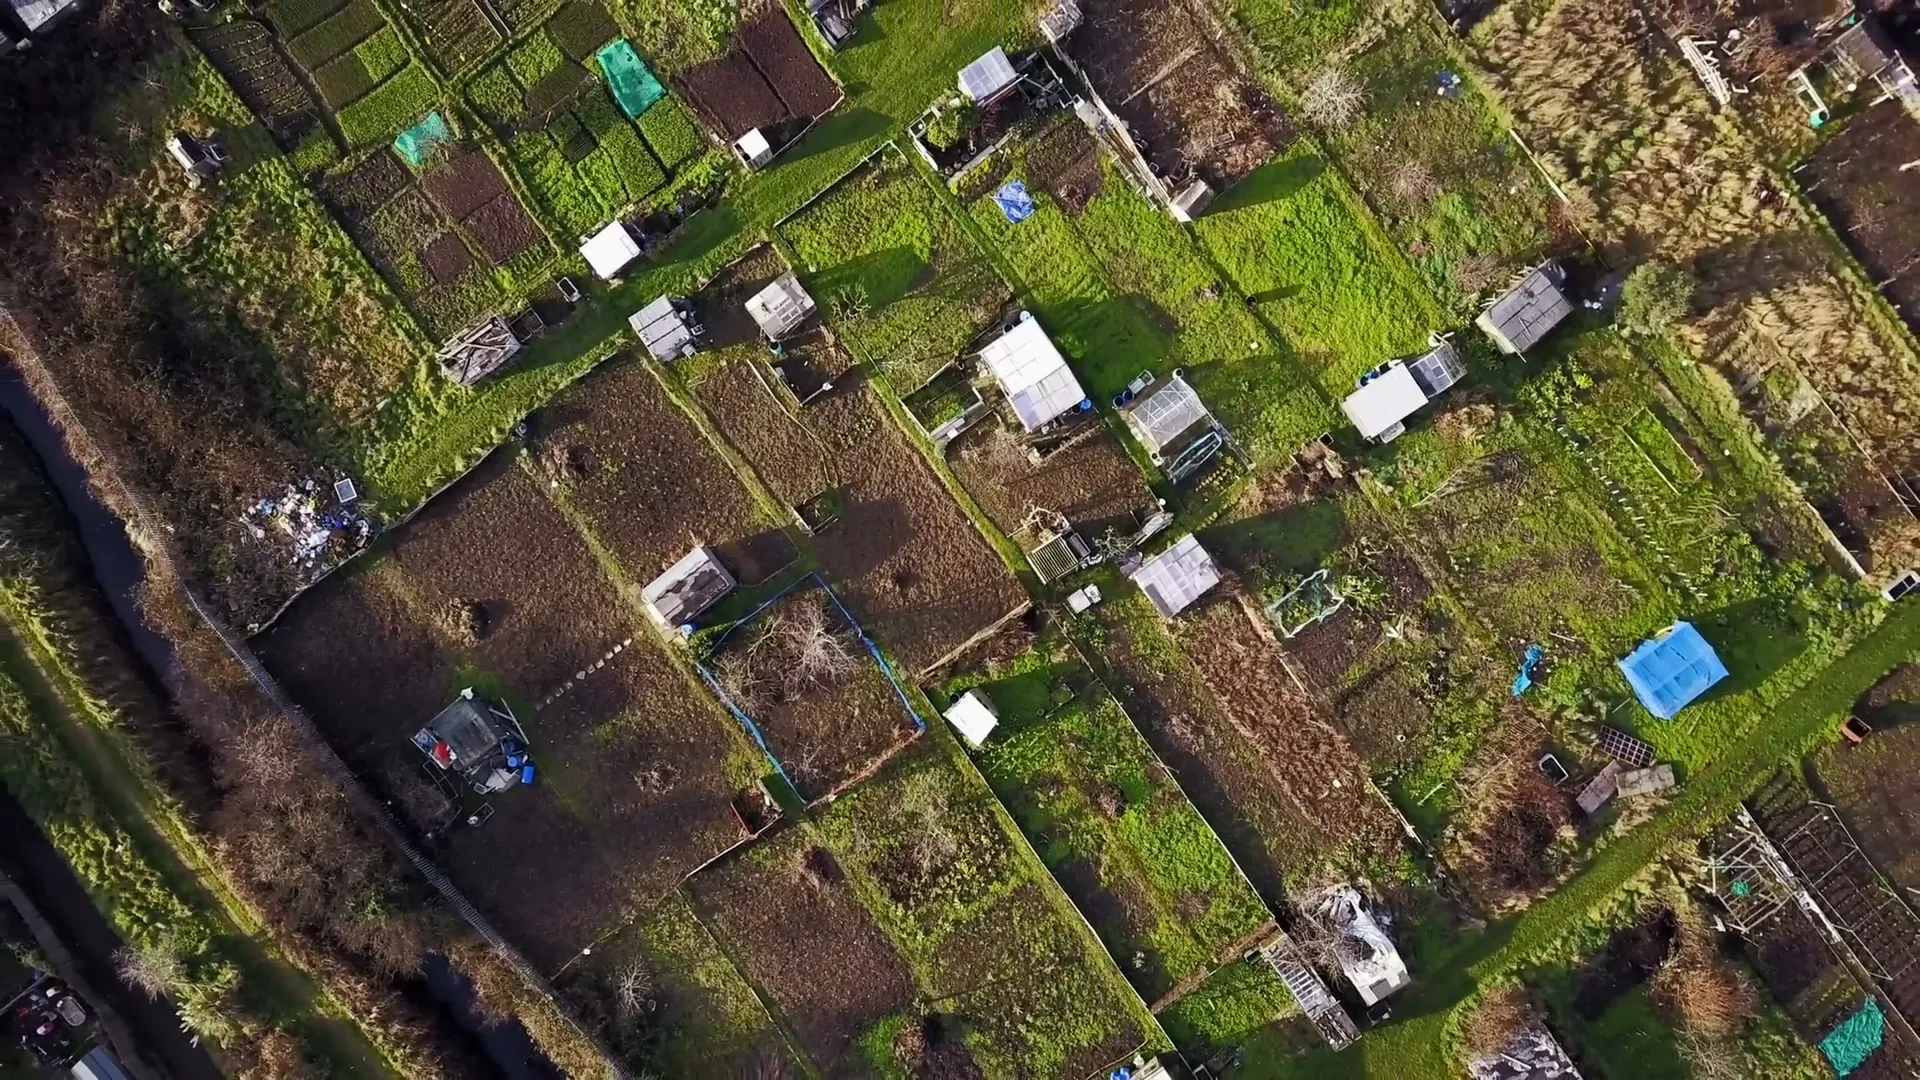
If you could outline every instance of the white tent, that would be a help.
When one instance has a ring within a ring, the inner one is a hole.
[[[596,274],[603,280],[612,280],[631,263],[641,256],[641,248],[624,222],[616,220],[583,243],[579,250]]]
[[[1019,77],[1003,48],[997,46],[959,72],[959,90],[977,105],[986,103],[1018,82]]]
[[[1023,312],[1019,323],[981,350],[979,355],[1005,394],[1025,429],[1035,431],[1057,417],[1074,409],[1086,400],[1084,392],[1065,360],[1030,313]]]
[[[1163,617],[1172,618],[1220,582],[1221,578],[1216,564],[1194,535],[1188,534],[1159,555],[1132,572],[1131,578]]]
[[[1429,399],[1410,371],[1404,365],[1396,363],[1366,382],[1342,402],[1342,409],[1364,438],[1388,441],[1400,434],[1402,421],[1427,404]]]
[[[776,279],[761,291],[746,301],[746,309],[764,335],[771,341],[780,341],[802,325],[816,310],[816,304],[791,271]]]
[[[976,749],[980,748],[999,722],[991,707],[978,690],[968,690],[945,712],[945,717],[955,728],[969,745]]]

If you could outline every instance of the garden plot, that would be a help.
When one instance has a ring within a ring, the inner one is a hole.
[[[425,116],[439,97],[438,87],[427,70],[413,62],[404,41],[370,0],[284,0],[269,8],[289,56],[309,74],[350,149],[371,146],[389,139]]]
[[[633,581],[644,584],[699,544],[713,547],[740,582],[760,583],[796,558],[796,550],[781,526],[767,518],[733,472],[644,362],[625,359],[610,361],[551,401],[535,421],[534,451],[542,471],[563,500],[580,515]]]
[[[783,9],[776,4],[740,26],[727,53],[720,58],[691,66],[674,77],[675,84],[721,142],[731,144],[752,130],[760,130],[776,153],[839,103],[842,91],[813,55]]]
[[[1203,179],[1217,192],[1234,186],[1275,155],[1288,141],[1286,122],[1259,86],[1239,72],[1227,51],[1212,39],[1213,17],[1188,6],[1187,0],[1167,4],[1156,0],[1092,0],[1083,4],[1084,22],[1065,42],[1066,51],[1081,66],[1093,88],[1129,127],[1132,137],[1158,173],[1176,191],[1195,178]]]
[[[1077,530],[1095,542],[1110,532],[1123,537],[1135,534],[1143,520],[1157,509],[1156,499],[1137,466],[1109,430],[1097,426],[1035,463],[1018,434],[1006,425],[992,418],[967,430],[947,448],[946,456],[955,475],[996,526],[1009,536],[1018,535],[1035,509],[1062,514]]]
[[[818,843],[809,829],[789,828],[703,871],[689,883],[697,908],[747,976],[764,991],[815,1064],[829,1076],[871,1075],[878,1064],[865,1057],[869,1032],[894,1015],[911,1009],[916,999],[914,975],[869,911],[833,853]]]
[[[978,676],[963,676],[943,688],[951,695],[970,689],[985,695],[1001,721],[977,759],[988,781],[1144,999],[1152,1002],[1184,989],[1222,963],[1237,961],[1252,937],[1272,925],[1267,909],[1117,702],[1068,650],[1046,646],[1014,663],[1011,671],[978,683]]]
[[[821,814],[814,825],[857,895],[903,958],[932,1009],[965,1022],[926,1025],[941,1037],[922,1047],[896,1037],[894,1067],[915,1069],[914,1051],[956,1055],[961,1040],[970,1059],[939,1075],[1087,1076],[1147,1043],[1148,1054],[1157,1050],[1149,1017],[1092,934],[1007,827],[991,793],[954,760],[944,740],[934,740],[844,796]],[[919,1026],[924,1014],[914,1013],[894,1028]]]
[[[713,645],[703,662],[729,705],[752,718],[788,777],[809,801],[827,798],[867,772],[917,733],[921,726],[858,627],[850,623],[834,596],[809,584],[787,594],[747,622],[735,626]]]
[[[1106,678],[1153,747],[1269,903],[1281,903],[1291,884],[1310,879],[1334,856],[1335,841],[1303,813],[1256,747],[1236,726],[1148,602],[1129,586],[1115,579],[1105,602],[1068,626],[1086,655],[1109,670]]]
[[[189,30],[188,36],[229,83],[237,95],[283,147],[290,147],[319,122],[319,108],[306,84],[278,46],[270,27],[256,20],[238,19],[219,26]]]
[[[511,159],[541,209],[563,236],[586,235],[659,189],[667,180],[667,171],[643,142],[639,131],[587,63],[596,45],[585,44],[610,27],[582,29],[559,19],[513,46],[504,58],[480,72],[466,87],[466,97],[480,117],[507,143]],[[661,100],[642,114],[642,121],[655,110],[668,106]],[[684,156],[683,147],[673,147],[673,154]]]
[[[327,178],[322,195],[377,269],[407,300],[436,338],[449,337],[481,314],[501,308],[518,290],[520,281],[551,260],[552,249],[543,233],[527,214],[490,158],[478,148],[460,152],[418,177],[390,150],[383,147]]]
[[[1875,864],[1900,886],[1920,889],[1920,725],[1912,722],[1920,717],[1920,665],[1907,664],[1879,684],[1857,705],[1856,712],[1877,730],[1858,747],[1837,742],[1816,757],[1818,777]]]
[[[873,365],[903,395],[918,388],[954,360],[982,328],[990,324],[1010,299],[1011,291],[931,186],[896,149],[890,148],[778,227],[795,253],[805,282],[856,356]]]
[[[1920,158],[1920,130],[1894,100],[1885,101],[1846,121],[1845,126],[1795,169],[1803,189],[1848,241],[1877,284],[1912,326],[1920,326],[1920,277],[1911,272],[1920,262],[1920,182],[1901,166]]]
[[[795,508],[830,491],[837,482],[837,470],[825,445],[774,391],[773,377],[762,372],[758,347],[741,345],[696,359],[680,373],[723,439],[748,462],[759,479],[784,505]]]

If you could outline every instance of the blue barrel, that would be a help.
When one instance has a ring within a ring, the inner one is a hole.
[[[530,761],[521,767],[520,776],[521,783],[524,785],[533,785],[535,777],[535,767]]]

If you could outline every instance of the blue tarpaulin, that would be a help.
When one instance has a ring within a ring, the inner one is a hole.
[[[411,165],[416,168],[423,166],[433,154],[436,147],[450,141],[453,137],[450,127],[440,112],[434,111],[418,123],[402,132],[394,141],[393,145],[397,152]]]
[[[1862,1064],[1881,1046],[1884,1038],[1885,1019],[1876,998],[1869,997],[1862,1008],[1842,1022],[1820,1042],[1819,1047],[1839,1078],[1845,1078]]]
[[[1669,720],[1683,707],[1729,674],[1711,646],[1693,625],[1684,621],[1677,621],[1665,631],[1642,644],[1617,664],[1643,706],[1656,717]]]
[[[994,201],[998,204],[1009,221],[1016,224],[1025,220],[1035,212],[1035,202],[1022,180],[1015,179],[1009,181],[996,191],[993,196]]]
[[[1531,643],[1526,650],[1520,667],[1511,685],[1511,695],[1517,697],[1523,694],[1532,684],[1532,675],[1543,655],[1545,649],[1538,643]]]

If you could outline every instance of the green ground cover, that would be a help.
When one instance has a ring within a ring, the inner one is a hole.
[[[667,1008],[667,1029],[655,1061],[663,1076],[696,1076],[707,1072],[721,1061],[744,1067],[745,1059],[778,1042],[779,1034],[745,978],[714,942],[689,907],[683,893],[674,892],[638,927],[639,951]]]
[[[510,157],[533,193],[535,204],[564,236],[586,235],[658,189],[667,179],[666,172],[642,142],[638,131],[620,112],[604,88],[596,84],[587,88],[543,127],[514,133],[508,141]]]
[[[1269,964],[1235,959],[1159,1014],[1161,1021],[1178,1049],[1191,1061],[1201,1062],[1238,1047],[1245,1058],[1255,1061],[1293,1055],[1286,1022],[1301,1015],[1291,995]]]
[[[386,25],[384,18],[372,0],[351,0],[348,4],[313,27],[287,40],[287,53],[298,63],[310,71],[345,53]]]
[[[780,224],[780,236],[791,247],[804,282],[838,326],[857,356],[874,364],[901,393],[915,389],[957,357],[967,342],[990,323],[1010,294],[1006,283],[935,189],[900,151],[890,150],[865,169],[838,184],[802,212]]]
[[[642,115],[637,123],[645,142],[663,166],[669,170],[676,170],[709,148],[687,108],[676,98],[670,96],[657,102]]]
[[[820,814],[813,824],[845,869],[851,885],[911,968],[927,996],[970,1022],[966,1037],[975,1059],[988,1075],[1061,1075],[1073,1061],[1080,1073],[1117,1059],[1145,1041],[1149,1053],[1164,1046],[1156,1025],[1102,947],[1008,826],[990,791],[969,776],[956,748],[937,733],[924,750],[855,788]]]
[[[1351,392],[1358,375],[1380,363],[1424,350],[1429,332],[1450,328],[1446,318],[1405,260],[1391,246],[1357,197],[1307,142],[1301,142],[1224,194],[1193,227],[1229,280],[1280,333],[1328,395],[1337,399]]]
[[[419,120],[436,105],[439,99],[439,88],[432,75],[420,64],[411,64],[335,114],[343,136],[351,147],[368,147],[390,139]]]
[[[1155,1000],[1186,978],[1211,970],[1227,948],[1269,922],[1269,912],[1118,703],[1068,651],[1045,645],[990,676],[964,675],[942,688],[949,697],[974,688],[987,697],[1002,721],[987,746],[976,754],[982,772],[1056,878],[1060,878],[1144,998]]]
[[[1229,9],[1234,22],[1243,30],[1268,76],[1297,90],[1307,77],[1381,14],[1383,5],[1376,0],[1231,0]]]

